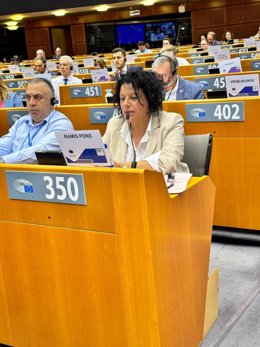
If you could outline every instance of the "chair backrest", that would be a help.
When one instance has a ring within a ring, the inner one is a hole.
[[[212,147],[212,134],[200,134],[198,135],[186,135],[184,139],[184,156],[182,161],[187,164],[191,173],[195,176],[199,176],[208,175],[210,166]]]

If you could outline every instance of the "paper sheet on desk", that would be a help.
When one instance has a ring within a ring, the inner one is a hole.
[[[185,191],[188,183],[192,175],[193,174],[187,173],[175,173],[174,176],[174,186],[168,189],[169,194],[172,194],[181,193]],[[166,175],[164,176],[167,188],[169,185],[170,187],[171,182],[168,182],[168,176]]]

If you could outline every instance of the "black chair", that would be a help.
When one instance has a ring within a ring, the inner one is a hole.
[[[186,135],[184,139],[184,156],[182,161],[187,164],[191,173],[195,176],[199,176],[208,175],[209,171],[211,158],[212,148],[212,134],[200,134],[198,135]]]

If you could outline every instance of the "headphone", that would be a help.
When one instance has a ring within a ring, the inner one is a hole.
[[[73,70],[73,66],[71,64],[70,69],[71,70]]]
[[[56,98],[54,97],[52,97],[50,101],[51,106],[54,106],[56,103]]]
[[[154,59],[154,63],[157,59],[161,58],[165,58],[169,61],[171,70],[171,74],[174,76],[176,74],[178,67],[177,57],[176,59],[174,59],[167,55],[161,54],[160,54]]]

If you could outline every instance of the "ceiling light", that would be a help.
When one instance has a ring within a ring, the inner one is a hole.
[[[16,25],[14,26],[7,26],[7,29],[10,30],[17,30],[18,28],[18,26]]]
[[[185,13],[186,10],[185,5],[186,4],[180,4],[178,7],[178,12],[181,13]]]
[[[64,16],[67,12],[64,10],[56,10],[58,11],[53,11],[52,14],[56,16]]]
[[[12,26],[17,26],[18,22],[16,21],[9,21],[4,23],[6,24],[6,25],[11,27]]]
[[[17,14],[10,17],[13,21],[19,21],[23,19],[25,17],[21,14]]]
[[[150,6],[154,5],[155,1],[156,0],[146,0],[142,1],[142,4],[145,6]]]
[[[101,5],[95,8],[98,12],[106,12],[109,8],[109,6],[105,5]]]

